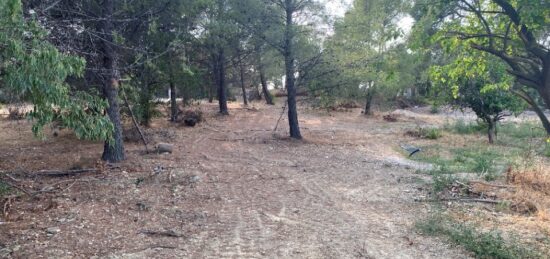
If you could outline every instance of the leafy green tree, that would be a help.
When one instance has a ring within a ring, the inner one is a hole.
[[[505,117],[523,111],[525,107],[519,98],[508,90],[513,84],[513,78],[507,74],[505,65],[491,55],[484,53],[473,53],[468,50],[468,46],[462,45],[454,46],[454,44],[452,49],[445,45],[449,57],[445,58],[450,61],[445,65],[433,66],[430,72],[432,81],[439,97],[445,99],[449,103],[453,104],[461,108],[470,108],[476,113],[477,117],[487,125],[489,143],[493,143],[495,139],[497,123]]]
[[[41,136],[43,127],[55,121],[66,127],[71,128],[79,138],[93,140],[106,140],[110,144],[112,140],[113,127],[108,118],[103,115],[107,105],[105,101],[94,95],[79,91],[71,91],[71,87],[66,83],[67,77],[78,77],[83,75],[85,64],[83,59],[62,53],[45,40],[47,34],[32,18],[27,22],[23,17],[21,0],[7,0],[0,2],[0,88],[10,92],[33,105],[33,109],[28,116],[34,121],[33,132],[37,135]]]
[[[518,0],[469,0],[447,1],[422,0],[415,3],[418,17],[423,17],[423,23],[430,31],[435,32],[434,38],[439,41],[445,41],[452,46],[467,45],[470,50],[491,55],[507,66],[507,72],[518,82],[511,90],[527,102],[537,114],[546,130],[550,135],[550,121],[544,113],[544,107],[550,110],[550,50],[548,46],[548,42],[550,31],[550,2],[546,1]]]
[[[345,15],[344,19],[335,25],[335,34],[328,43],[334,66],[343,68],[340,73],[342,85],[337,92],[346,93],[350,96],[361,96],[366,99],[365,106],[365,113],[369,115],[373,99],[377,96],[385,96],[393,98],[406,87],[410,87],[413,60],[407,57],[411,56],[401,41],[403,33],[397,24],[407,10],[408,6],[406,1],[396,0],[389,1],[373,0],[358,0],[353,3],[352,9]]]

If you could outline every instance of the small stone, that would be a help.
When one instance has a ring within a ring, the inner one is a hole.
[[[539,242],[542,242],[546,240],[550,240],[550,237],[543,234],[539,234],[535,236],[535,240]]]
[[[196,175],[194,175],[190,177],[189,180],[190,183],[196,183],[200,181],[201,179],[201,177]]]
[[[163,153],[172,153],[173,151],[174,146],[171,144],[163,143],[159,143],[156,148],[156,150],[157,152],[162,154]]]
[[[56,227],[49,227],[51,228],[47,228],[46,231],[49,234],[54,235],[60,232],[61,231],[60,228]]]

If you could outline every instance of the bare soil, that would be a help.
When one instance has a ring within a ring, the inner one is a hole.
[[[229,117],[217,116],[215,105],[203,104],[206,121],[193,128],[172,125],[160,118],[146,131],[157,142],[167,142],[175,145],[174,154],[145,154],[140,144],[127,144],[127,161],[117,165],[96,163],[102,152],[102,144],[78,141],[67,132],[44,141],[33,139],[28,122],[0,120],[0,170],[8,172],[20,187],[40,192],[32,196],[9,197],[3,202],[5,215],[0,220],[0,257],[27,258],[75,258],[245,258],[470,258],[469,254],[438,239],[422,236],[415,232],[413,224],[428,213],[430,204],[414,202],[420,197],[426,196],[426,176],[415,174],[415,168],[401,154],[399,145],[407,139],[403,134],[405,128],[410,128],[423,121],[404,118],[394,123],[385,122],[381,116],[365,117],[357,111],[329,115],[312,110],[300,109],[300,121],[305,139],[301,141],[287,139],[287,122],[283,119],[277,132],[272,131],[281,112],[281,106],[270,107],[254,103],[254,108],[244,108],[237,104],[231,104]],[[31,172],[46,169],[85,168],[96,165],[101,172],[61,178],[46,177]]]

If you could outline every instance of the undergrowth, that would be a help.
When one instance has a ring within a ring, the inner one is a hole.
[[[480,177],[487,181],[493,181],[501,177],[506,170],[520,160],[524,160],[524,156],[530,156],[537,155],[550,157],[550,143],[545,141],[546,134],[544,129],[533,123],[504,123],[498,127],[498,138],[496,144],[492,145],[488,145],[483,139],[467,139],[465,145],[458,147],[455,145],[437,143],[421,147],[423,151],[413,157],[417,160],[435,165],[434,169],[428,172],[434,177],[434,189],[441,189],[444,182],[453,183],[449,174],[468,173],[476,174]],[[467,123],[462,120],[459,120],[452,124],[445,126],[445,130],[458,134],[475,134],[482,133],[484,129],[484,125],[477,122]]]
[[[484,232],[480,231],[473,226],[458,222],[438,214],[425,220],[419,221],[415,224],[416,229],[425,235],[440,236],[444,237],[454,244],[461,246],[474,254],[476,258],[506,259],[525,258],[543,258],[541,253],[518,242],[517,238],[512,238],[512,240],[506,240],[501,233],[496,231]]]
[[[11,191],[9,186],[0,180],[0,199],[6,195]]]

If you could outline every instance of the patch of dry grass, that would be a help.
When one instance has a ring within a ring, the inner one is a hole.
[[[535,162],[530,166],[522,166],[514,168],[512,167],[507,171],[506,178],[508,183],[516,186],[516,190],[510,198],[517,202],[529,203],[536,207],[538,217],[542,220],[548,222],[548,228],[550,231],[550,166],[540,160]]]

